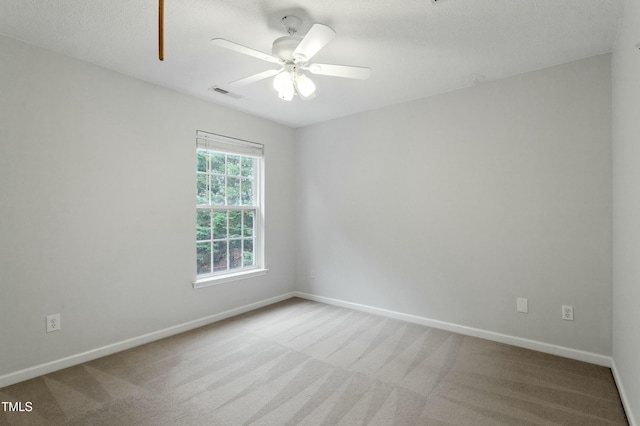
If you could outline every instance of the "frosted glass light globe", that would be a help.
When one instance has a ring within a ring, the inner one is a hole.
[[[296,87],[298,92],[301,97],[305,98],[313,94],[316,89],[315,85],[313,81],[303,74],[298,74],[296,77]]]

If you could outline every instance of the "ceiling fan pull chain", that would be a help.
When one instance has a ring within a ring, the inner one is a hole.
[[[159,60],[164,62],[164,0],[159,0],[158,32],[159,50]]]

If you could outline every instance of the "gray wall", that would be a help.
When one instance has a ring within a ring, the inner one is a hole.
[[[292,291],[294,287],[293,189],[293,130],[280,125],[239,113],[0,36],[0,274],[0,375],[94,349]],[[196,290],[190,286],[195,277],[195,129],[209,131],[264,143],[267,161],[266,182],[267,276]],[[62,331],[45,335],[45,315],[61,313]]]
[[[640,42],[640,1],[628,1],[612,60],[613,86],[613,286],[613,354],[619,386],[628,403],[629,415],[635,417],[635,424],[640,424],[640,258],[640,50],[633,45]]]
[[[611,94],[610,55],[603,55],[494,82],[299,129],[297,133],[298,252],[297,283],[299,291],[604,355],[611,355]],[[516,296],[529,298],[529,315],[515,313]],[[574,305],[575,322],[561,321],[561,304]]]

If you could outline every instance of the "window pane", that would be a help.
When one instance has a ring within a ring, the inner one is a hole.
[[[253,230],[254,222],[254,212],[252,211],[246,211],[245,210],[244,215],[243,234],[245,237],[254,235],[254,228]]]
[[[217,271],[227,270],[227,241],[219,241],[213,243],[213,263],[214,261],[213,268],[214,272]]]
[[[249,266],[254,265],[253,240],[254,239],[244,239],[243,256],[244,265]]]
[[[240,175],[240,156],[236,155],[227,155],[227,174],[230,175],[236,176]]]
[[[202,150],[197,150],[197,171],[200,172],[206,172],[207,170],[207,155],[206,151]]]
[[[242,240],[231,240],[229,244],[230,250],[229,248],[230,260],[229,265],[230,269],[233,269],[242,267]]]
[[[211,186],[212,200],[211,205],[225,205],[225,180],[224,176],[219,176],[213,175],[215,176],[211,176]]]
[[[242,236],[242,211],[229,211],[229,238],[237,238]]]
[[[225,154],[221,153],[214,152],[210,152],[211,168],[210,172],[217,174],[225,174]]]
[[[217,274],[224,275],[231,272],[236,272],[246,267],[255,267],[257,259],[261,259],[261,253],[255,253],[257,241],[256,227],[260,218],[257,203],[261,196],[256,174],[261,164],[261,159],[229,152],[212,151],[196,147],[197,173],[196,192],[197,275],[202,276]]]
[[[241,164],[241,172],[242,176],[251,177],[253,176],[254,164],[254,158],[248,157],[242,157]]]
[[[253,180],[248,178],[241,178],[241,186],[242,192],[241,196],[242,200],[242,205],[254,205],[253,192]]]
[[[206,211],[198,210],[197,213],[197,240],[207,240],[211,239],[211,211]]]
[[[197,178],[197,204],[208,204],[207,183],[207,175],[198,173]]]
[[[227,239],[227,212],[214,212],[213,221],[213,239]]]
[[[227,177],[227,205],[232,206],[239,205],[240,197],[240,179],[235,177]]]
[[[197,243],[197,274],[211,273],[211,243]]]

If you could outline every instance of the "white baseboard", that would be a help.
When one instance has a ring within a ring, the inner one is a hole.
[[[65,368],[86,362],[118,352],[148,343],[197,328],[266,306],[294,297],[294,292],[288,293],[242,306],[219,313],[139,336],[70,356],[0,376],[0,388],[59,370]]]
[[[636,426],[640,425],[640,424],[636,422],[631,407],[630,401],[627,396],[623,383],[615,364],[615,359],[613,359],[611,368],[613,376],[621,398],[622,404],[630,426]]]
[[[613,373],[630,425],[637,426],[621,381],[612,358],[607,356],[526,339],[422,317],[389,310],[301,292],[294,291],[205,317],[108,345],[88,351],[0,376],[0,388],[85,362],[181,333],[288,299],[292,297],[297,297],[370,313],[466,335],[472,336],[578,360],[612,368]]]
[[[608,356],[546,343],[465,326],[413,315],[336,299],[295,291],[293,295],[297,297],[352,309],[396,319],[466,335],[476,337],[551,354],[586,362],[611,368],[612,358]]]

